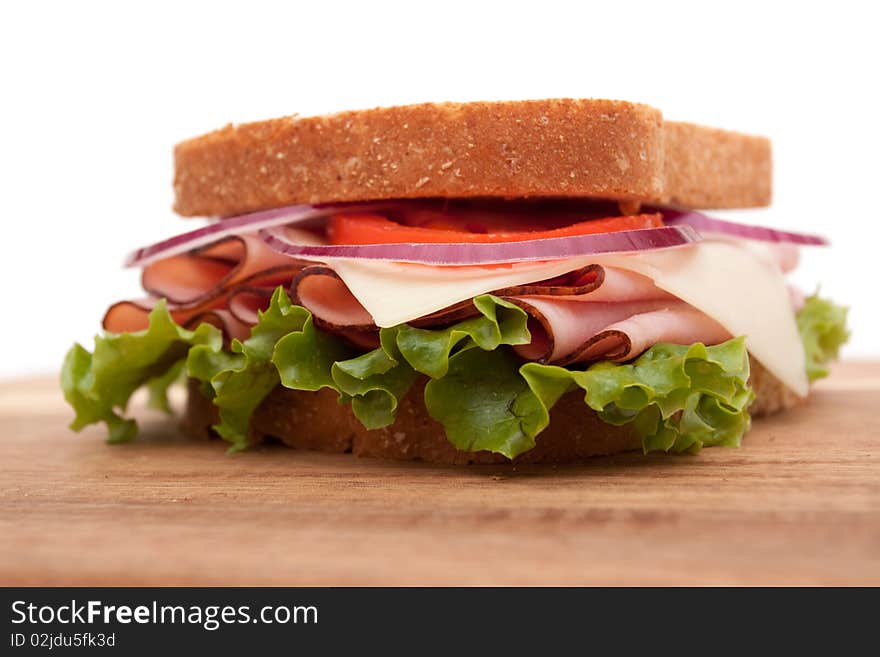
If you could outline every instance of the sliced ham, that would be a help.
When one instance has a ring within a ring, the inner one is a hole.
[[[294,302],[306,308],[313,314],[316,325],[331,329],[354,329],[362,331],[376,330],[372,317],[353,295],[331,267],[316,265],[301,270],[291,283],[291,295]]]
[[[590,265],[549,280],[499,289],[491,292],[497,296],[539,298],[573,297],[592,302],[624,302],[657,299],[675,299],[672,295],[657,288],[649,278],[635,273],[594,265]],[[294,301],[310,310],[315,317],[316,323],[327,328],[356,328],[362,331],[377,328],[371,316],[331,267],[316,265],[305,268],[295,277],[291,287],[291,295]],[[425,327],[440,326],[478,314],[471,301],[467,300],[410,322],[414,326]]]
[[[549,280],[496,290],[492,293],[515,303],[528,312],[532,343],[515,348],[523,359],[564,364],[605,359],[627,361],[659,341],[678,341],[716,343],[731,337],[720,325],[658,287],[646,276],[613,268],[590,265]],[[304,269],[294,279],[291,288],[293,300],[311,311],[317,325],[343,336],[361,347],[376,346],[378,329],[367,310],[362,306],[331,267],[315,265]],[[476,315],[477,311],[469,300],[410,322],[418,327],[439,327]]]
[[[230,311],[223,309],[216,309],[195,314],[184,324],[185,328],[192,329],[196,328],[201,323],[206,322],[215,326],[221,330],[225,338],[229,340],[236,339],[243,341],[249,337],[251,332],[252,325],[239,321]]]
[[[257,235],[247,235],[226,237],[212,244],[187,253],[157,261],[147,266],[142,272],[142,286],[151,296],[162,297],[175,304],[192,304],[206,301],[210,297],[217,295],[237,284],[276,269],[289,270],[294,266],[297,270],[302,266],[290,258],[273,251]]]
[[[193,329],[203,322],[207,322],[219,328],[227,339],[245,339],[250,335],[251,324],[242,321],[227,309],[217,308],[210,309],[177,307],[169,304],[169,312],[176,323],[188,329]],[[105,314],[103,321],[103,328],[111,333],[132,332],[146,329],[149,324],[149,314],[158,302],[156,298],[149,298],[122,301],[112,305]]]
[[[158,301],[154,298],[146,298],[142,299],[119,301],[110,306],[106,312],[102,321],[103,328],[107,331],[114,333],[131,332],[142,330],[148,327],[148,315]],[[182,325],[192,315],[185,312],[171,310],[171,315],[175,322]]]
[[[801,289],[793,285],[789,285],[788,288],[789,295],[793,309],[797,314],[804,307],[806,300],[806,295]]]
[[[796,269],[800,261],[800,248],[793,244],[779,242],[781,243],[764,243],[772,252],[780,268],[783,273],[788,273]]]
[[[585,303],[576,299],[532,298],[511,299],[529,313],[532,341],[529,345],[517,346],[516,350],[524,359],[560,364],[606,360],[624,361],[633,358],[657,342],[716,344],[732,337],[718,323],[680,300],[662,299],[613,303]]]
[[[734,337],[717,322],[703,313],[686,304],[682,303],[643,313],[636,314],[604,329],[603,333],[626,336],[627,349],[614,353],[612,360],[625,361],[635,357],[657,343],[664,342],[686,345],[698,342],[708,345],[718,344]],[[576,358],[577,362],[592,361],[604,358],[603,350],[608,346],[600,346],[595,339],[592,345],[580,351]]]
[[[222,329],[227,338],[246,338],[278,285],[289,285],[292,300],[311,311],[316,325],[343,337],[360,348],[369,349],[378,346],[378,328],[372,316],[332,266],[298,262],[271,250],[255,235],[228,237],[192,252],[152,263],[143,271],[142,282],[150,296],[146,299],[119,302],[110,307],[104,319],[104,328],[110,332],[136,331],[147,327],[149,313],[159,297],[167,298],[172,317],[183,326],[192,327],[205,320]],[[716,321],[670,293],[657,287],[651,277],[615,266],[589,264],[544,280],[497,289],[491,293],[515,303],[528,313],[532,342],[515,348],[524,359],[565,365],[603,360],[628,361],[658,342],[717,344],[732,336]],[[424,328],[445,326],[478,314],[469,298],[408,322]],[[785,273],[797,265],[798,249],[789,245],[747,244],[748,250]],[[792,306],[803,304],[802,295],[792,290]],[[401,267],[401,275],[410,270]]]
[[[108,309],[103,322],[104,329],[111,332],[135,331],[147,328],[149,313],[159,298],[166,298],[172,318],[183,326],[193,325],[197,318],[213,323],[223,330],[227,338],[246,337],[258,318],[257,312],[267,307],[273,290],[280,285],[287,286],[304,264],[270,250],[256,235],[225,237],[212,244],[193,251],[154,262],[145,268],[142,274],[142,285],[150,296],[145,299],[118,302]]]
[[[517,347],[517,351],[524,359],[542,362],[573,362],[587,343],[609,326],[635,315],[668,307],[672,304],[684,306],[684,301],[653,300],[622,302],[587,302],[580,298],[555,299],[544,297],[514,297],[509,299],[525,310],[530,316],[529,328],[532,335],[532,343]]]
[[[656,287],[650,278],[636,273],[610,267],[592,266],[603,272],[601,285],[590,291],[588,296],[584,296],[583,300],[591,302],[629,302],[662,299],[674,299],[674,296]],[[578,296],[585,293],[579,292],[574,295]]]
[[[227,307],[229,311],[237,320],[250,326],[255,325],[259,319],[259,313],[267,308],[270,302],[273,288],[265,287],[240,286],[231,291],[227,299]]]
[[[220,312],[227,313],[235,322],[224,320],[217,325],[230,337],[247,336],[247,331],[242,331],[241,326],[249,328],[258,322],[257,312],[268,307],[272,292],[279,285],[286,285],[299,271],[299,266],[287,266],[256,273],[239,284],[226,288],[220,287],[210,290],[188,303],[168,302],[168,309],[174,321],[183,326],[191,325],[193,317]],[[104,329],[110,332],[130,332],[146,329],[149,323],[148,319],[149,313],[158,301],[158,297],[152,296],[142,299],[121,301],[112,305],[105,314],[102,324]]]

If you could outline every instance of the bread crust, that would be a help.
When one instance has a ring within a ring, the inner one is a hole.
[[[313,392],[291,390],[278,385],[253,415],[251,427],[251,440],[275,439],[290,447],[340,453],[349,452],[361,456],[451,464],[490,464],[511,463],[505,456],[489,452],[460,452],[447,440],[442,426],[430,417],[424,405],[423,394],[426,378],[422,377],[399,403],[396,420],[391,426],[376,430],[366,430],[354,416],[349,405],[339,405],[337,393],[328,389]],[[564,395],[550,411],[550,424],[536,439],[536,447],[514,459],[512,463],[563,463],[638,449],[642,445],[631,426],[613,426],[604,422],[583,402],[583,392],[575,391]],[[757,398],[749,410],[755,416],[771,414],[797,404],[801,401],[753,359],[751,382]],[[199,382],[190,380],[187,403],[181,427],[191,437],[206,438],[213,436],[211,425],[218,423],[217,408],[202,394]]]
[[[768,139],[681,123],[664,122],[660,111],[645,105],[612,100],[555,99],[526,101],[425,104],[346,112],[309,118],[293,116],[227,127],[178,144],[175,149],[175,211],[185,216],[226,216],[286,205],[402,198],[551,197],[598,198],[695,208],[759,207],[770,203],[771,177],[770,143]]]

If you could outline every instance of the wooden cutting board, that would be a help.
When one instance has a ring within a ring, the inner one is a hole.
[[[696,456],[631,454],[563,467],[440,467],[266,447],[231,456],[221,443],[191,442],[177,435],[172,421],[141,410],[142,438],[128,445],[107,446],[98,427],[76,435],[65,429],[71,417],[52,379],[0,383],[0,585],[75,585],[688,584],[880,584],[880,363],[842,363],[831,378],[819,384],[806,408],[757,422],[740,450],[711,448]]]

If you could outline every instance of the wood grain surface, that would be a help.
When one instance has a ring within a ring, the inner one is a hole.
[[[75,435],[65,428],[71,417],[52,379],[0,383],[0,585],[204,585],[667,584],[880,584],[880,435],[875,414],[880,410],[880,363],[841,363],[831,378],[818,385],[807,406],[785,415],[757,421],[741,449],[709,449],[696,456],[626,454],[565,467],[439,467],[266,447],[229,456],[220,442],[195,442],[179,437],[171,420],[140,410],[142,438],[128,445],[106,446],[100,427]]]

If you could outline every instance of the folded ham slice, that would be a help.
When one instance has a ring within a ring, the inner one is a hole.
[[[502,297],[542,296],[557,297],[573,297],[589,294],[589,301],[619,302],[652,299],[675,299],[671,295],[657,288],[649,278],[622,270],[590,265],[549,280],[495,290],[493,294]],[[301,269],[290,287],[292,299],[312,312],[318,325],[328,328],[356,327],[361,330],[376,330],[373,319],[331,267],[315,265]],[[478,314],[473,304],[468,300],[415,320],[410,324],[421,327],[441,326]]]
[[[515,348],[523,359],[563,364],[601,360],[629,360],[655,343],[663,341],[690,343],[698,341],[715,344],[731,337],[719,324],[656,286],[645,276],[613,268],[591,265],[549,280],[497,290],[493,294],[515,303],[528,313],[532,343]],[[292,283],[291,292],[294,301],[312,311],[316,325],[355,340],[361,346],[376,346],[378,329],[370,316],[331,267],[312,266],[302,269]],[[419,327],[440,327],[478,314],[470,300],[410,322]]]
[[[617,302],[591,302],[579,297],[560,299],[523,297],[510,299],[530,315],[529,328],[533,338],[531,344],[514,347],[519,355],[528,360],[565,365],[577,362],[590,362],[598,360],[626,361],[633,358],[658,342],[716,344],[733,337],[715,321],[682,301],[663,299]]]
[[[225,287],[220,286],[209,288],[200,296],[187,303],[168,302],[167,306],[173,319],[182,326],[187,327],[194,324],[195,318],[212,313],[223,320],[215,323],[229,337],[247,337],[250,329],[257,321],[257,312],[268,307],[272,292],[279,285],[287,285],[299,270],[299,266],[287,266],[256,273],[238,284]],[[160,298],[156,295],[140,299],[116,302],[106,311],[102,324],[104,329],[110,332],[131,332],[146,329],[149,324],[148,315]]]
[[[293,266],[300,268],[301,264],[271,249],[256,235],[249,234],[240,236],[230,236],[194,251],[154,262],[144,268],[142,275],[142,286],[152,296],[167,299],[170,304],[192,304],[218,294],[237,284],[257,276],[265,277],[265,273],[277,268],[288,270]]]
[[[172,317],[183,326],[194,327],[204,320],[222,329],[227,338],[245,339],[278,285],[290,286],[291,299],[311,311],[316,325],[343,337],[364,350],[378,346],[378,326],[332,267],[295,261],[272,250],[256,235],[229,236],[203,248],[149,264],[143,272],[142,283],[150,296],[146,299],[123,301],[111,306],[104,317],[104,328],[110,332],[135,331],[148,327],[148,315],[159,297],[166,297]],[[496,290],[492,293],[517,305],[528,313],[532,343],[514,348],[526,360],[565,365],[603,360],[626,361],[659,342],[716,344],[732,337],[718,322],[671,294],[658,288],[650,278],[627,270],[593,264],[573,270],[555,278]],[[471,300],[466,300],[409,322],[423,328],[442,327],[478,314]],[[759,256],[775,262],[783,272],[797,264],[797,250],[786,245],[750,245]],[[798,306],[799,296],[793,292],[792,303]]]
[[[172,318],[176,323],[188,329],[193,329],[203,322],[207,322],[219,328],[227,339],[246,339],[249,335],[252,324],[241,321],[231,311],[221,308],[197,309],[182,308],[169,304],[168,308]],[[112,305],[105,314],[103,324],[105,330],[115,333],[141,331],[149,326],[148,315],[158,302],[156,298],[149,297],[142,299],[121,301]]]
[[[320,265],[314,265],[301,270],[292,281],[290,291],[293,302],[306,308],[313,314],[315,325],[328,329],[355,329],[363,331],[377,330],[371,316],[354,296],[332,268]]]
[[[272,251],[255,235],[226,237],[212,244],[193,251],[154,262],[145,268],[142,274],[142,284],[150,297],[119,302],[109,308],[103,320],[104,329],[111,332],[130,332],[147,328],[149,314],[159,298],[166,298],[172,318],[182,326],[190,327],[206,320],[222,329],[227,338],[247,338],[251,327],[257,322],[257,312],[267,307],[273,290],[279,285],[287,286],[304,264]]]

